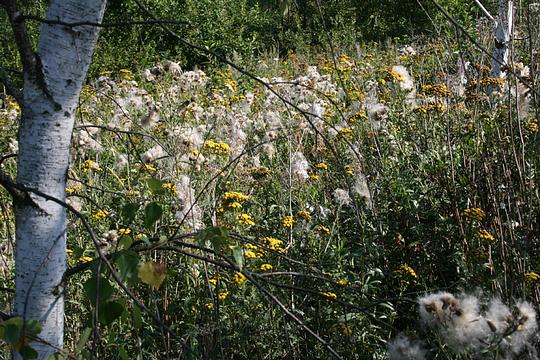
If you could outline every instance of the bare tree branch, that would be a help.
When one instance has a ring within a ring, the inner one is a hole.
[[[18,49],[23,65],[23,69],[33,74],[35,70],[36,62],[36,55],[31,44],[26,26],[22,18],[22,14],[18,7],[16,0],[1,0],[0,3],[7,13],[13,32]]]
[[[58,25],[72,28],[76,27],[87,26],[91,26],[101,28],[109,28],[129,26],[136,25],[157,25],[161,24],[178,25],[191,25],[190,23],[185,21],[156,19],[156,20],[129,21],[121,22],[105,23],[87,22],[89,21],[79,22],[65,22],[58,20],[51,20],[32,15],[21,15],[19,19],[26,20],[31,20],[46,24],[53,25]]]

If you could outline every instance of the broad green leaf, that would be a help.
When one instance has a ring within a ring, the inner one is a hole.
[[[102,277],[101,276],[99,283],[99,304],[109,299],[113,293],[114,289],[108,280]],[[96,277],[91,277],[93,278],[88,279],[83,286],[86,295],[93,305],[96,305],[96,299],[98,291],[97,292]]]
[[[89,338],[92,331],[92,328],[87,327],[81,332],[78,342],[77,340],[76,348],[77,352],[81,352],[84,348]]]
[[[38,352],[29,346],[23,346],[19,351],[19,353],[22,357],[25,360],[37,359],[39,355],[38,356]]]
[[[160,285],[164,281],[166,274],[166,265],[163,263],[156,263],[152,261],[147,261],[149,262],[142,263],[139,267],[138,271],[138,275],[142,282],[152,286],[156,289],[159,289]]]
[[[239,245],[238,245],[234,247],[232,251],[233,253],[233,257],[235,262],[239,268],[241,270],[242,270],[244,263],[244,258],[243,247]]]
[[[153,194],[162,194],[166,191],[165,190],[163,187],[164,181],[153,178],[149,178],[148,180],[147,178],[147,183],[148,187]]]
[[[124,236],[120,238],[118,243],[119,249],[120,250],[124,249],[126,250],[130,248],[133,243],[133,239],[131,237],[127,236]]]
[[[137,268],[139,257],[136,252],[130,251],[124,251],[116,258],[115,262],[118,267],[121,276],[123,280],[131,284],[133,284],[137,279]]]
[[[123,220],[127,223],[131,223],[134,219],[136,215],[138,208],[139,210],[140,205],[136,203],[128,203],[123,206],[121,213]]]
[[[123,346],[120,346],[119,351],[119,355],[121,359],[122,360],[131,360],[131,357],[129,357],[126,351]]]
[[[161,217],[162,213],[162,209],[160,205],[159,204],[155,202],[151,202],[146,206],[145,210],[144,227],[149,228]]]
[[[26,335],[37,335],[42,332],[42,327],[38,320],[30,320],[26,322],[25,327],[25,331]]]
[[[212,245],[215,250],[218,251],[224,250],[229,244],[229,237],[227,228],[222,227],[212,227],[205,229],[198,234],[199,244],[205,246],[208,240]]]
[[[20,340],[23,323],[23,319],[20,317],[14,317],[7,320],[2,323],[3,332],[2,337],[5,341],[11,344],[15,344]]]
[[[134,329],[139,329],[142,325],[142,316],[140,308],[134,304],[132,312],[133,325]]]
[[[124,307],[119,302],[109,301],[111,302],[106,302],[100,305],[98,317],[100,322],[106,326],[111,324],[115,320],[122,315],[124,311]]]

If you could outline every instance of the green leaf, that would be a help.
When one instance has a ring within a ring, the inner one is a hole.
[[[118,267],[120,275],[124,281],[130,283],[132,286],[137,279],[137,268],[139,260],[139,256],[135,252],[131,251],[124,251],[116,258],[115,262]]]
[[[133,325],[134,329],[138,329],[141,328],[142,324],[142,316],[140,308],[134,304],[132,312]]]
[[[92,328],[87,327],[81,332],[78,342],[77,340],[76,348],[77,352],[81,352],[85,346],[87,342],[92,331]]]
[[[130,248],[133,243],[133,239],[131,237],[127,236],[124,236],[120,238],[118,243],[119,249],[120,250],[124,249],[126,250]]]
[[[28,320],[25,325],[25,331],[26,335],[29,335],[34,336],[40,334],[42,330],[42,327],[38,320]]]
[[[213,248],[217,251],[225,250],[229,243],[229,239],[228,230],[223,227],[212,227],[205,229],[198,234],[199,244],[205,247],[207,240],[212,244]]]
[[[161,217],[162,213],[162,209],[160,205],[159,204],[155,202],[151,202],[146,206],[145,210],[144,227],[149,228]]]
[[[38,352],[29,346],[24,346],[19,350],[19,354],[21,355],[24,360],[37,359],[39,355],[38,356]]]
[[[148,187],[153,194],[162,194],[166,191],[165,190],[163,187],[164,181],[153,178],[149,178],[148,180],[147,178],[147,183]]]
[[[123,206],[121,213],[123,220],[127,223],[132,223],[140,206],[138,203],[128,203]]]
[[[122,360],[129,360],[132,358],[130,357],[129,357],[126,351],[122,345],[119,349],[119,355],[121,359]]]
[[[19,341],[21,337],[21,333],[23,325],[23,319],[20,317],[13,317],[3,322],[2,326],[3,330],[3,334],[2,338],[7,342],[11,344],[15,344]]]
[[[117,302],[110,301],[112,302],[107,302],[102,304],[99,308],[99,312],[98,316],[99,320],[102,324],[106,326],[111,324],[115,320],[123,314],[124,310],[123,305]]]
[[[239,245],[238,245],[233,248],[233,258],[240,270],[242,270],[244,262],[244,258],[243,247]]]
[[[114,289],[108,280],[102,277],[101,276],[99,283],[99,303],[103,302],[110,298],[114,291]],[[83,286],[86,295],[93,305],[96,305],[97,289],[96,281],[96,277],[91,277],[93,278],[88,279]]]

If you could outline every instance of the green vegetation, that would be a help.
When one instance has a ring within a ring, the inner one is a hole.
[[[483,302],[482,315],[494,296],[507,303],[524,298],[538,311],[540,275],[538,107],[523,84],[509,72],[505,79],[489,78],[489,58],[474,47],[457,42],[442,22],[429,23],[415,1],[377,1],[361,6],[349,1],[322,1],[324,18],[317,15],[317,1],[152,1],[153,10],[163,18],[189,21],[187,25],[172,26],[188,40],[236,59],[268,86],[187,48],[154,27],[127,27],[103,32],[91,78],[81,97],[68,182],[68,204],[85,216],[98,236],[94,239],[72,213],[67,248],[71,271],[66,292],[66,350],[76,358],[88,359],[93,350],[101,359],[331,359],[326,344],[346,359],[385,359],[389,341],[401,332],[423,339],[432,359],[469,359],[478,352],[507,359],[538,347],[538,338],[526,337],[522,348],[507,345],[523,331],[533,329],[534,311],[520,302],[514,312],[513,332],[491,331],[476,348],[445,344],[444,330],[434,331],[420,321],[416,308],[419,296],[425,305],[440,301],[426,292],[474,293]],[[510,69],[530,84],[537,84],[538,48],[538,23],[528,27],[523,16],[516,25],[519,31],[528,32],[531,42],[516,42]],[[0,113],[0,149],[16,154],[16,125],[21,110],[9,97]],[[130,2],[110,1],[106,22],[144,19]],[[8,194],[2,191],[1,239],[12,239],[13,215]],[[4,240],[0,271],[4,286],[12,288],[11,244]],[[443,2],[469,29],[477,10],[451,0]],[[0,336],[13,346],[21,346],[18,319],[0,325]],[[468,298],[441,293],[440,302],[454,310]],[[473,34],[488,49],[490,35],[479,27]],[[442,37],[411,39],[415,31],[434,32]],[[112,263],[114,272],[99,260],[96,244]],[[3,160],[4,171],[14,173],[15,158]],[[113,276],[117,274],[133,293],[125,294]],[[181,66],[199,64],[204,70],[182,71]],[[395,18],[397,3],[408,17]],[[130,296],[136,297],[149,311],[143,311]],[[309,334],[306,327],[318,334],[324,343]],[[458,54],[470,63],[465,71]],[[9,304],[9,293],[0,293],[2,300]],[[381,43],[387,36],[402,38]],[[99,324],[99,336],[91,334]]]

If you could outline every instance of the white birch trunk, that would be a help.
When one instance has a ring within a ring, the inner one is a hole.
[[[41,191],[59,199],[65,200],[65,188],[74,116],[80,93],[88,69],[98,36],[98,28],[89,26],[71,28],[64,26],[44,24],[37,49],[38,63],[41,62],[41,70],[37,67],[37,77],[25,71],[23,119],[19,131],[18,183]],[[64,306],[62,277],[66,269],[66,210],[57,204],[32,194],[33,199],[40,208],[27,204],[16,205],[16,284],[15,313],[27,320],[39,320],[43,328],[39,337],[46,343],[34,342],[30,345],[39,352],[39,359],[44,359],[63,347]],[[106,0],[51,0],[46,18],[70,23],[83,21],[100,22],[105,8]],[[15,353],[14,358],[19,359],[19,355]]]
[[[491,67],[490,77],[504,77],[504,73],[502,69],[503,66],[508,64],[509,50],[509,45],[513,29],[513,22],[514,0],[499,0],[497,23],[495,31],[495,44],[493,52],[492,69]]]

